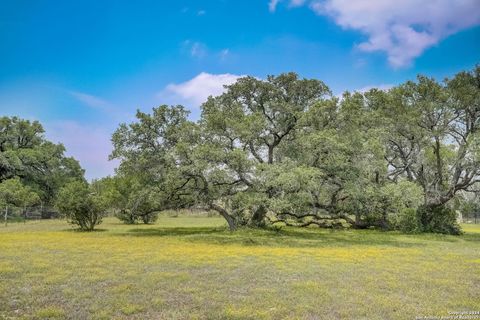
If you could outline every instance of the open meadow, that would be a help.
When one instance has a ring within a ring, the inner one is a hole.
[[[171,217],[163,215],[154,225],[126,225],[113,218],[107,218],[97,232],[75,232],[62,220],[38,221],[11,224],[0,229],[0,319],[285,319],[413,319],[417,316],[447,315],[451,312],[466,310],[480,310],[480,225],[464,225],[465,234],[461,236],[436,235],[432,234],[413,235],[367,230],[330,230],[314,228],[283,228],[279,230],[244,229],[234,232],[228,231],[223,219],[218,217],[190,216]]]
[[[60,1],[56,0],[0,1],[0,320],[151,320],[283,320],[480,320],[480,0],[278,0],[236,1],[232,0],[132,1],[106,0]]]

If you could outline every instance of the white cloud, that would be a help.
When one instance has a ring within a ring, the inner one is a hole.
[[[479,0],[356,0],[309,0],[308,5],[316,14],[330,17],[341,27],[360,31],[368,37],[367,41],[360,43],[357,47],[361,50],[367,52],[381,51],[386,52],[390,65],[394,67],[404,67],[410,65],[413,60],[419,56],[427,49],[448,36],[467,28],[480,24],[480,5]],[[305,2],[300,0],[290,0],[290,6],[297,6]],[[274,10],[279,1],[271,0],[269,6]]]
[[[166,86],[166,87],[158,96],[163,99],[166,98],[169,100],[175,100],[175,103],[183,103],[190,107],[199,107],[204,102],[205,102],[210,95],[214,96],[219,95],[225,91],[224,85],[229,85],[234,83],[238,78],[243,76],[232,74],[213,74],[202,72],[190,80],[177,84],[173,83]]]
[[[90,94],[78,91],[70,90],[66,90],[62,89],[68,94],[76,100],[89,107],[95,109],[102,111],[104,115],[107,115],[112,118],[118,120],[122,120],[129,115],[124,110],[122,111],[118,104]]]
[[[198,41],[186,40],[181,43],[181,52],[199,60],[206,58],[219,57],[221,61],[225,60],[229,56],[230,52],[229,48],[225,48],[219,51],[210,50],[206,44]]]
[[[301,6],[305,4],[306,0],[291,0],[289,4],[291,8],[292,7],[296,7]]]
[[[196,42],[192,44],[191,49],[191,56],[194,57],[202,57],[206,55],[206,50],[204,45],[198,42]]]
[[[75,121],[64,120],[64,121],[49,122],[45,123],[46,135],[48,139],[56,143],[62,143],[66,148],[68,156],[72,156],[79,161],[81,165],[86,171],[86,175],[87,179],[100,178],[114,173],[114,168],[118,166],[118,161],[109,161],[108,157],[112,149],[111,139],[111,133],[99,126],[83,125]]]
[[[378,85],[372,85],[363,87],[359,89],[358,89],[353,90],[357,92],[363,93],[367,92],[374,88],[383,91],[387,91],[395,86],[392,84],[380,84]]]
[[[200,58],[198,59],[205,57],[207,54],[207,46],[203,43],[195,41],[187,40],[186,40],[182,42],[183,50],[186,50],[190,56],[196,58]]]
[[[278,5],[282,0],[270,0],[268,5],[270,13],[271,12],[275,12]],[[298,7],[304,5],[307,0],[290,0],[288,6],[291,7]]]
[[[274,12],[275,11],[278,4],[280,0],[270,0],[268,5],[269,9],[270,12]]]
[[[96,96],[81,92],[77,91],[68,91],[68,93],[79,101],[91,107],[96,108],[104,109],[107,108],[111,108],[111,104],[107,101]]]
[[[223,61],[230,55],[230,51],[227,47],[226,49],[221,50],[219,54],[221,62],[222,61]]]

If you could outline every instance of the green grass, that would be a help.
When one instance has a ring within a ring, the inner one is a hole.
[[[480,225],[465,225],[466,234],[458,237],[441,235],[407,235],[368,230],[334,230],[285,228],[279,231],[245,229],[233,233],[226,230],[223,219],[216,217],[161,217],[155,225],[125,225],[112,218],[107,218],[98,231],[87,233],[72,230],[63,220],[39,221],[15,224],[0,228],[0,319],[188,319],[413,319],[417,316],[445,316],[451,311],[480,310]]]

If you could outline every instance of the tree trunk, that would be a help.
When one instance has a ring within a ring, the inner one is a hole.
[[[8,224],[7,220],[8,216],[8,206],[6,206],[5,209],[5,213],[4,218],[5,222],[5,226],[6,228]]]
[[[237,229],[237,225],[233,217],[223,208],[218,205],[214,204],[210,204],[210,208],[218,212],[227,222],[230,231],[233,231]]]
[[[274,145],[268,145],[268,162],[269,164],[273,164],[274,156]]]
[[[255,226],[263,226],[264,224],[264,219],[266,215],[267,211],[265,207],[266,206],[261,205],[254,213],[252,217],[252,221]]]

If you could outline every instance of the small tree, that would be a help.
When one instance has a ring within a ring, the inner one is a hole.
[[[105,209],[106,207],[102,198],[95,194],[89,186],[89,185],[83,182],[76,181],[68,184],[61,189],[56,200],[56,207],[68,220],[72,224],[79,226],[80,229],[86,231],[92,231],[96,225],[100,224],[105,214]]]
[[[23,185],[28,186],[38,194],[44,204],[51,205],[59,189],[67,183],[73,180],[82,180],[84,173],[78,162],[73,158],[65,156],[65,147],[61,144],[54,144],[46,139],[44,129],[38,121],[32,121],[26,120],[16,117],[4,117],[0,116],[0,183],[13,178],[19,178]]]
[[[34,205],[40,201],[39,195],[34,192],[27,186],[23,185],[21,181],[17,178],[14,178],[3,181],[0,185],[0,203],[2,208],[5,208],[5,225],[7,225],[7,215],[9,206],[13,206],[22,208],[24,213],[27,206]]]

